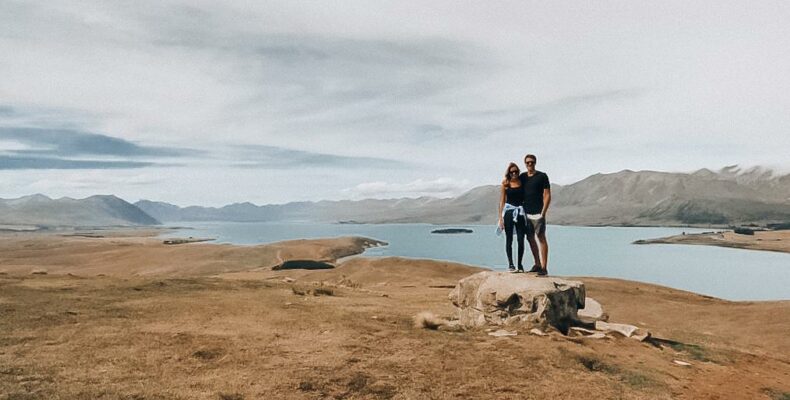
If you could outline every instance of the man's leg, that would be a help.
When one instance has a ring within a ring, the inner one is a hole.
[[[527,218],[525,222],[526,222],[526,236],[534,261],[534,266],[540,267],[541,263],[539,253],[539,249],[538,245],[536,241],[535,232],[536,234],[535,228],[531,220]],[[534,267],[528,272],[537,272]]]
[[[532,235],[527,235],[527,240],[529,244],[531,252],[533,256],[534,261],[534,265],[536,265],[540,266],[541,264],[539,252],[539,248],[535,237]]]
[[[544,270],[547,269],[548,263],[548,245],[545,233],[543,235],[539,235],[537,238],[540,253],[540,257],[542,260],[541,264]]]
[[[546,227],[545,220],[541,220],[540,225],[537,229],[537,239],[539,247],[540,253],[540,257],[542,260],[541,264],[544,271],[546,271],[548,266],[548,246],[547,239],[545,233]]]

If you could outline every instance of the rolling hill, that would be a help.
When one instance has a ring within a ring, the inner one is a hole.
[[[135,206],[115,196],[109,195],[97,195],[82,199],[63,198],[53,199],[39,194],[13,199],[0,199],[0,225],[13,226],[58,227],[87,227],[156,225],[161,223]]]

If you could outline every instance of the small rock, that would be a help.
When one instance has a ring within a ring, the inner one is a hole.
[[[496,337],[501,337],[516,336],[518,332],[512,331],[513,332],[502,329],[499,329],[499,330],[492,332],[488,333],[488,335]]]
[[[378,319],[378,316],[372,316],[371,318],[375,320],[376,319]]]
[[[43,269],[35,269],[31,271],[31,274],[36,275],[45,275],[48,273],[47,270]]]
[[[607,337],[606,334],[605,334],[601,332],[597,332],[591,335],[585,336],[584,337],[584,338],[595,339],[603,339]]]
[[[570,330],[574,332],[579,332],[590,335],[593,334],[597,333],[596,331],[580,327],[571,327]]]
[[[294,304],[290,302],[289,302],[284,303],[285,306],[289,306]]]
[[[529,331],[530,335],[531,334],[539,336],[548,336],[548,334],[544,332],[537,328],[534,328]]]
[[[580,327],[571,327],[569,332],[574,332],[579,338],[588,339],[586,338],[593,339],[601,339],[606,338],[606,333],[602,332],[591,330]]]
[[[78,315],[78,311],[68,310],[64,312],[67,314],[70,315]]]
[[[689,363],[684,361],[678,360],[673,360],[673,363],[677,365],[684,366],[690,366],[693,365]]]
[[[296,281],[295,279],[288,277],[284,277],[282,281],[286,283],[292,283]]]
[[[597,320],[603,318],[603,310],[601,304],[594,299],[590,297],[586,297],[584,307],[578,310],[578,316]]]
[[[599,331],[613,331],[618,333],[626,337],[630,337],[636,332],[638,328],[636,326],[624,324],[613,323],[609,323],[601,321],[595,321],[595,329]]]
[[[635,339],[643,342],[649,338],[651,337],[651,333],[648,331],[638,330],[635,334],[630,337],[633,339]]]

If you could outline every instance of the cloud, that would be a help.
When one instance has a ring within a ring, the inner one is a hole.
[[[151,172],[125,171],[92,170],[94,171],[60,171],[58,178],[43,177],[22,183],[26,187],[28,192],[40,192],[52,187],[94,191],[93,194],[97,193],[104,193],[109,188],[121,186],[129,186],[135,189],[139,189],[142,187],[156,185],[161,183],[161,177]]]
[[[21,127],[0,127],[0,169],[11,170],[40,169],[126,169],[159,166],[178,165],[151,161],[169,158],[176,158],[201,154],[196,150],[168,147],[144,146],[119,138],[77,130]],[[85,157],[98,157],[101,159],[85,159]]]
[[[519,114],[528,114],[539,113],[552,114],[572,111],[591,106],[600,105],[608,102],[632,99],[644,93],[644,90],[632,88],[626,89],[622,89],[601,91],[588,93],[582,93],[563,97],[550,101],[533,105],[521,107],[512,107],[496,109],[491,109],[467,112],[461,115],[473,117],[483,117]]]
[[[382,181],[362,183],[350,188],[343,189],[342,192],[346,193],[355,198],[396,198],[408,196],[416,196],[451,197],[456,196],[469,189],[471,183],[467,180],[457,180],[443,177],[432,180],[419,179],[406,183],[390,183]]]
[[[54,158],[38,157],[24,157],[0,155],[0,170],[17,170],[40,169],[120,169],[141,168],[155,165],[149,162],[125,161],[109,161],[87,160],[74,160]]]
[[[461,112],[455,114],[460,120],[465,121],[472,126],[479,132],[485,132],[489,133],[516,130],[563,120],[573,115],[604,105],[631,100],[644,94],[644,90],[631,88],[627,89],[623,89],[602,91],[565,96],[551,101],[522,107],[511,107],[495,109],[486,109]]]
[[[316,168],[329,168],[346,169],[367,168],[374,169],[409,168],[414,164],[390,159],[369,157],[345,156],[297,150],[271,146],[254,145],[234,148],[238,155],[246,161],[234,163],[234,166],[244,168],[281,169]]]
[[[129,157],[175,157],[198,153],[196,151],[178,148],[142,146],[123,139],[95,133],[65,129],[50,129],[18,127],[0,127],[0,139],[16,141],[35,148],[30,150],[17,150],[13,153],[22,154],[31,154],[66,157],[90,155]]]

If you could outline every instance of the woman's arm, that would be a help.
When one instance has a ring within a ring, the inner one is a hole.
[[[504,206],[506,194],[505,182],[501,185],[501,189],[500,198],[498,212],[498,224],[500,228],[504,229],[504,225],[503,220],[502,213]]]

